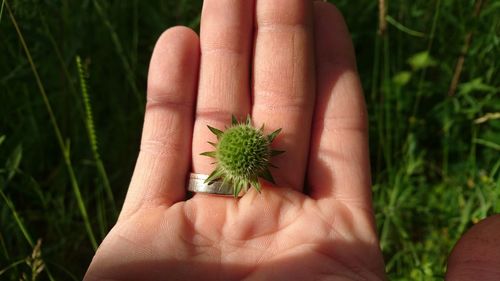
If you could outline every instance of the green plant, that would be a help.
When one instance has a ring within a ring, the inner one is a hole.
[[[29,273],[24,272],[21,276],[21,281],[36,281],[41,272],[45,269],[45,264],[42,258],[41,245],[42,240],[38,238],[38,240],[35,246],[34,246],[32,254],[26,258],[24,262],[28,266],[30,270]]]
[[[270,157],[283,153],[284,151],[270,149],[270,145],[280,132],[281,128],[268,135],[263,134],[264,125],[259,129],[252,126],[252,122],[249,115],[245,123],[239,123],[234,115],[232,117],[232,125],[224,132],[218,129],[208,126],[208,127],[217,137],[218,143],[208,142],[215,147],[215,151],[205,152],[201,154],[216,159],[217,167],[209,176],[206,180],[206,183],[212,183],[217,180],[222,179],[223,183],[229,184],[233,186],[233,194],[236,198],[242,190],[247,191],[250,184],[260,193],[261,187],[258,178],[262,178],[274,184],[274,180],[269,170],[269,166],[274,167],[270,162]]]
[[[0,0],[0,197],[0,280],[18,281],[23,272],[30,273],[24,261],[32,252],[38,238],[43,240],[42,256],[46,268],[38,276],[39,280],[81,280],[94,253],[90,235],[98,242],[116,219],[88,137],[88,121],[75,64],[76,53],[84,59],[93,118],[99,151],[117,207],[122,204],[137,155],[143,118],[144,98],[140,104],[136,90],[143,96],[151,52],[158,37],[168,26],[187,25],[199,32],[202,0],[159,1],[78,1]],[[408,1],[399,0],[371,1],[332,0],[343,14],[353,38],[361,81],[367,96],[375,215],[389,280],[444,280],[446,259],[458,238],[472,225],[486,216],[500,212],[500,160],[498,156],[500,141],[500,81],[499,76],[500,22],[498,1]],[[378,34],[374,27],[380,21],[384,22],[386,32]],[[423,63],[416,68],[414,58],[419,56]],[[15,19],[14,23],[7,9],[7,3]],[[481,2],[481,9],[474,8]]]

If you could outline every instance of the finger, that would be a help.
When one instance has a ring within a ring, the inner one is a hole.
[[[151,59],[148,78],[148,89],[146,110],[141,143],[141,148],[122,212],[121,217],[129,215],[145,204],[163,204],[168,206],[185,198],[185,180],[189,169],[191,141],[195,95],[199,65],[199,43],[197,35],[191,30],[185,27],[174,27],[163,33],[157,42]]]
[[[315,16],[316,51],[318,93],[311,137],[311,154],[309,159],[308,180],[309,192],[312,197],[318,199],[326,198],[347,201],[351,204],[359,204],[364,208],[371,206],[370,179],[366,110],[361,88],[357,73],[354,52],[347,28],[340,12],[331,4],[320,2],[315,2],[314,12]]]
[[[254,87],[253,92],[254,98],[252,114],[255,123],[259,126],[263,123],[269,132],[282,128],[282,133],[276,140],[274,144],[276,148],[287,152],[273,159],[273,163],[280,168],[271,171],[278,185],[285,185],[298,190],[302,190],[309,145],[310,126],[315,96],[314,66],[311,4],[310,0],[256,0],[256,32],[254,58]]]
[[[251,52],[252,29],[253,23],[253,1],[245,0],[206,0],[203,7],[201,23],[201,64],[195,125],[193,135],[193,172],[209,174],[214,168],[211,164],[212,160],[199,154],[214,149],[206,141],[216,141],[215,136],[208,130],[207,125],[223,130],[225,125],[230,125],[231,114],[241,118],[248,114],[250,105],[249,84],[249,60]]]
[[[471,280],[480,280],[487,281],[500,280],[500,244],[498,243],[500,230],[500,215],[494,215],[480,222],[472,227],[458,242],[454,248],[448,260],[446,280],[460,281]]]

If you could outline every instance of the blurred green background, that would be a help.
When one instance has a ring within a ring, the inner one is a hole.
[[[146,76],[149,60],[155,41],[164,29],[174,25],[187,25],[198,31],[202,0],[161,1],[117,0],[0,0],[0,280],[81,280],[96,247],[113,224],[124,198],[137,153],[143,115]],[[359,69],[369,109],[374,199],[378,230],[390,280],[441,280],[444,275],[446,258],[457,239],[472,225],[488,215],[500,212],[500,16],[500,1],[474,0],[362,0],[354,1],[333,1],[345,15],[356,48]],[[386,4],[382,14],[379,3]]]

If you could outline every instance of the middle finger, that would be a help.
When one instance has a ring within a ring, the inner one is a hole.
[[[285,150],[284,154],[277,157],[272,161],[280,168],[272,170],[273,175],[278,185],[282,185],[302,191],[304,180],[305,168],[307,164],[311,122],[315,96],[315,85],[312,24],[312,0],[256,0],[256,32],[254,58],[254,100],[252,116],[257,126],[264,123],[266,128],[271,131],[282,128],[282,133],[276,140],[275,146],[281,150]]]

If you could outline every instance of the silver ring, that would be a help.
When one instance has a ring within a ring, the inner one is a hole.
[[[190,173],[190,176],[188,186],[188,191],[199,193],[205,193],[217,195],[229,196],[233,196],[233,187],[227,183],[223,184],[222,181],[216,181],[211,184],[204,183],[208,176],[209,175],[193,173]],[[239,192],[241,193],[237,197],[241,197],[243,192]]]

